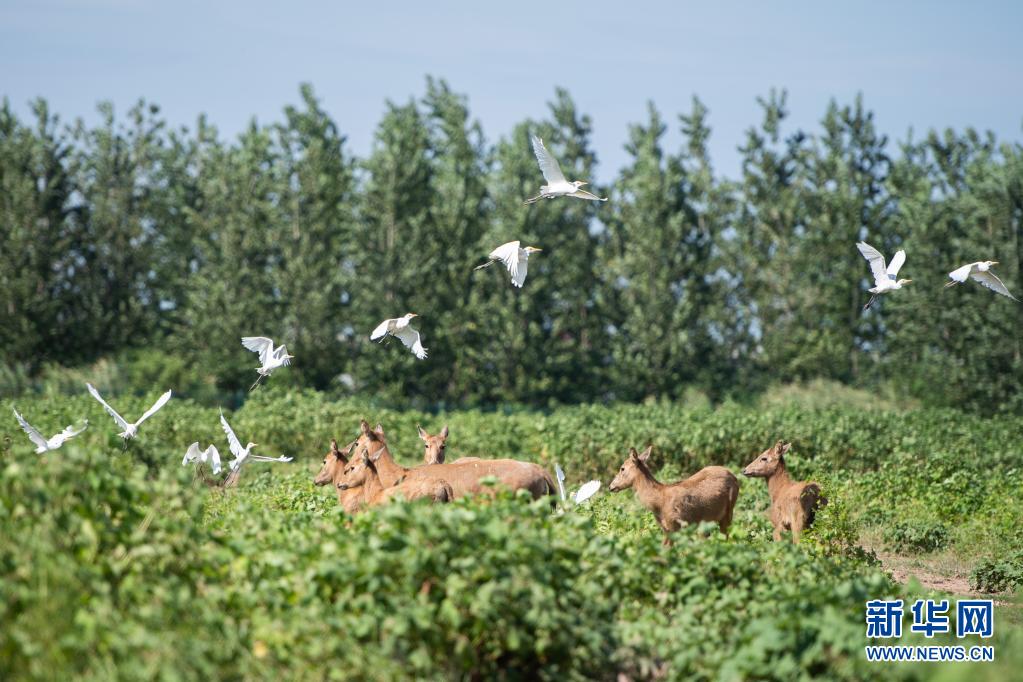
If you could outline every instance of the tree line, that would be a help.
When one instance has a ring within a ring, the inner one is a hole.
[[[256,358],[239,345],[242,335],[269,335],[296,354],[295,364],[270,381],[431,405],[546,404],[679,397],[694,388],[716,399],[753,394],[773,384],[821,378],[894,392],[933,405],[957,405],[984,412],[1021,409],[1023,306],[974,285],[942,291],[947,272],[966,262],[992,258],[1009,290],[1023,295],[1023,147],[971,129],[935,131],[894,143],[880,133],[862,101],[831,103],[814,131],[789,129],[784,91],[757,100],[760,119],[745,132],[738,178],[721,177],[708,155],[709,115],[701,100],[672,120],[650,105],[645,119],[627,130],[628,163],[609,185],[597,187],[607,204],[561,199],[522,206],[542,182],[528,139],[540,135],[571,178],[591,178],[597,161],[590,142],[592,123],[564,90],[557,90],[544,119],[526,119],[497,141],[488,141],[464,98],[441,80],[427,79],[424,94],[403,103],[388,102],[367,159],[353,156],[340,129],[307,84],[277,123],[251,125],[230,141],[202,116],[193,129],[169,129],[156,106],[142,101],[121,118],[105,103],[98,124],[63,123],[40,98],[23,121],[5,99],[0,112],[0,342],[6,363],[37,372],[49,364],[74,365],[130,353],[156,365],[172,363],[221,391],[238,394],[252,382]],[[910,285],[863,313],[869,272],[854,243],[863,238],[887,254],[905,247]],[[367,336],[377,321],[415,311],[430,358],[421,363],[402,349],[376,347]],[[514,289],[499,268],[473,271],[493,247],[514,239],[542,247],[523,290]],[[669,127],[678,127],[683,142],[673,150],[664,141]]]

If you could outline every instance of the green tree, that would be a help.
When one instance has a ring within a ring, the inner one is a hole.
[[[32,106],[35,122],[34,129],[22,123],[14,113],[8,100],[4,99],[0,112],[0,345],[4,350],[5,362],[24,362],[36,370],[43,362],[75,360],[77,353],[65,311],[70,301],[66,273],[74,264],[74,237],[69,227],[74,208],[71,201],[76,185],[67,170],[67,158],[72,150],[71,144],[44,100],[36,100]]]

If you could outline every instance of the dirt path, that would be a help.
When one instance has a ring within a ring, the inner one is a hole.
[[[950,562],[947,558],[939,557],[928,558],[917,556],[904,556],[875,550],[875,554],[885,570],[891,573],[894,579],[901,584],[907,584],[912,578],[928,589],[944,592],[959,596],[978,598],[994,599],[996,605],[1007,606],[1011,603],[997,599],[1000,594],[979,592],[971,588],[968,577],[969,571],[957,563]]]

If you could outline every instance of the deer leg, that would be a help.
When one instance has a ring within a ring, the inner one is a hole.
[[[792,542],[795,544],[799,543],[802,530],[803,530],[803,517],[798,517],[793,520],[792,527]]]
[[[782,537],[781,530],[780,526],[775,525],[773,533],[773,540],[776,542],[781,541]]]

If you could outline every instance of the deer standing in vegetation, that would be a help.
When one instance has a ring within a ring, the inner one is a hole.
[[[348,457],[359,441],[354,441],[343,448],[339,450],[336,440],[331,440],[330,451],[325,455],[321,469],[314,479],[314,485],[319,486],[333,484],[337,495],[338,501],[347,513],[352,514],[357,511],[362,502],[362,491],[357,489],[343,490],[336,486],[343,479],[344,470],[348,463]]]
[[[728,469],[718,466],[705,467],[689,478],[672,484],[663,484],[657,481],[649,469],[648,462],[652,449],[652,445],[640,454],[633,447],[609,487],[610,491],[615,492],[633,487],[641,504],[653,513],[665,534],[663,545],[671,545],[669,534],[680,529],[683,525],[705,521],[717,522],[722,533],[727,535],[739,490],[738,480]]]
[[[480,482],[487,477],[495,477],[499,485],[515,490],[523,489],[529,491],[534,499],[556,494],[556,487],[552,478],[542,467],[532,463],[509,459],[494,459],[464,458],[452,463],[425,465],[409,469],[396,462],[388,449],[383,429],[379,424],[373,430],[363,419],[360,425],[361,433],[358,440],[359,453],[364,449],[373,463],[384,487],[390,487],[402,480],[442,479],[451,485],[456,497],[490,491],[494,488]]]
[[[361,493],[361,505],[372,506],[382,504],[398,496],[410,501],[427,498],[435,502],[450,502],[455,496],[452,486],[442,479],[433,477],[418,479],[403,479],[393,486],[385,487],[382,483],[376,467],[365,450],[360,450],[345,468],[342,478],[337,484],[339,492],[347,493],[353,491]]]
[[[417,426],[419,436],[425,445],[424,464],[440,464],[445,462],[445,454],[446,440],[449,434],[448,427],[445,425],[438,435],[431,435],[420,426]]]
[[[816,510],[827,503],[827,499],[822,496],[819,484],[811,481],[792,481],[785,464],[784,455],[791,449],[791,444],[779,440],[775,445],[758,455],[742,472],[745,476],[766,478],[771,501],[771,506],[768,515],[774,529],[773,537],[776,542],[782,540],[782,530],[791,530],[793,543],[799,541],[801,532],[812,525]]]

